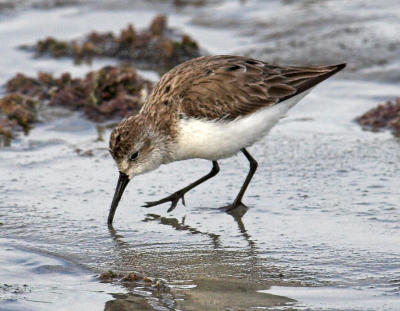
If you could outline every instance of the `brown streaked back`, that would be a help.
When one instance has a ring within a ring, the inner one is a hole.
[[[277,104],[311,88],[329,77],[344,68],[345,64],[329,66],[304,67],[282,66],[273,65],[246,57],[221,55],[217,56],[200,57],[186,62],[176,67],[164,75],[156,86],[148,101],[143,108],[144,111],[149,110],[153,111],[165,104],[173,104],[174,110],[189,117],[211,119],[232,119],[252,113],[261,108]]]

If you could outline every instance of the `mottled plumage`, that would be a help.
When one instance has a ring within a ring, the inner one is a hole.
[[[121,172],[130,178],[156,168],[160,165],[174,161],[198,157],[214,161],[231,155],[245,148],[267,133],[274,124],[314,86],[344,68],[344,64],[332,66],[304,67],[279,66],[244,57],[223,55],[196,58],[177,66],[165,74],[157,84],[139,113],[123,121],[113,131],[110,140],[110,150]],[[169,198],[173,207],[177,204]],[[249,162],[251,157],[246,151]]]
[[[214,56],[197,58],[186,62],[176,67],[164,75],[156,86],[147,103],[143,108],[144,112],[153,111],[163,105],[177,105],[172,109],[191,117],[213,119],[219,119],[223,118],[232,119],[251,113],[260,108],[272,105],[289,98],[317,84],[342,68],[337,66],[311,67],[281,67],[245,57],[231,56]]]

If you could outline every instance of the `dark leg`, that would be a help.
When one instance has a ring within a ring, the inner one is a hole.
[[[231,205],[227,207],[227,211],[230,211],[234,209],[239,206],[243,206],[242,199],[245,192],[256,170],[258,166],[258,164],[255,159],[251,156],[245,148],[241,149],[241,150],[248,160],[250,164],[250,169],[248,174],[237,196],[234,201]]]
[[[167,202],[171,201],[171,205],[168,211],[168,212],[172,211],[176,206],[180,198],[181,200],[182,198],[182,202],[185,206],[184,194],[194,188],[200,184],[213,177],[219,172],[219,166],[217,162],[218,161],[212,161],[213,165],[212,170],[206,175],[187,186],[177,191],[169,196],[157,201],[152,202],[148,202],[143,206],[146,207],[150,207],[158,205]]]

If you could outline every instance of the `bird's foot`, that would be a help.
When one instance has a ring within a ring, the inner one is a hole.
[[[147,208],[162,204],[167,202],[171,202],[171,205],[167,212],[170,212],[175,209],[180,199],[182,200],[183,205],[185,205],[185,201],[184,196],[185,192],[179,191],[178,191],[166,197],[157,201],[147,202],[146,203],[146,204],[142,206]]]
[[[222,207],[222,209],[226,212],[230,214],[243,214],[247,212],[248,208],[248,207],[241,202],[242,201],[238,202],[234,201],[233,203],[227,206]]]

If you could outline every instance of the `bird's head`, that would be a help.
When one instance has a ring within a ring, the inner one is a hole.
[[[163,163],[165,151],[164,145],[162,140],[150,126],[146,125],[145,121],[139,114],[123,121],[113,130],[110,139],[110,152],[118,168],[120,174],[111,207],[107,223],[111,224],[117,207],[126,186],[133,177],[153,170],[157,168]]]
[[[144,122],[140,115],[136,115],[125,120],[118,125],[112,132],[110,138],[110,152],[120,172],[126,175],[131,179],[135,176],[151,171],[159,167],[162,163],[163,159],[164,149],[161,137],[157,136],[155,131]]]

